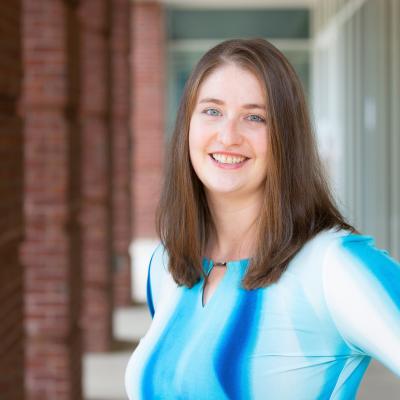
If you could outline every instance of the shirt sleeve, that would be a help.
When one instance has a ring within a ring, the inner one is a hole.
[[[150,261],[148,267],[147,281],[146,290],[146,297],[148,308],[152,318],[154,317],[155,309],[154,311],[154,306],[152,290],[151,277],[151,266],[154,255],[156,250],[154,250],[150,259]]]
[[[152,318],[153,318],[156,311],[163,282],[168,274],[168,258],[166,254],[165,248],[160,243],[153,252],[149,262],[148,269],[147,277],[146,296],[148,308]]]
[[[332,318],[339,332],[345,341],[355,352],[373,357],[400,376],[400,263],[388,255],[387,251],[376,248],[372,237],[357,235],[348,235],[331,244],[326,253],[323,264],[323,287],[326,303]]]

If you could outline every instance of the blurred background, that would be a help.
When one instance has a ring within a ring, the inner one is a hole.
[[[157,242],[153,220],[163,168],[165,144],[171,133],[182,88],[194,64],[205,51],[223,39],[238,37],[266,37],[291,60],[303,82],[315,124],[320,151],[342,211],[361,232],[375,236],[378,246],[389,250],[393,256],[400,259],[400,0],[175,0],[144,1],[121,0],[2,0],[0,4],[0,379],[0,400],[34,399],[125,400],[123,376],[128,357],[151,322],[145,304],[146,273],[150,255]],[[362,384],[359,399],[400,399],[400,381],[389,371],[373,361]]]

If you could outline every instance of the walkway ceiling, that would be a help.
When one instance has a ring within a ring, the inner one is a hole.
[[[170,6],[186,8],[219,8],[217,9],[226,8],[267,8],[303,8],[307,7],[312,8],[313,6],[318,0],[159,0],[160,3]],[[142,2],[151,2],[155,0],[138,0]]]

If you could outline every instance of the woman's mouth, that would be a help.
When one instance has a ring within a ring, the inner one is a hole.
[[[244,156],[238,155],[232,155],[217,153],[211,153],[209,155],[213,162],[219,167],[233,169],[240,168],[249,158]]]

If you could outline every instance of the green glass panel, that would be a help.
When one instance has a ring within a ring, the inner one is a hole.
[[[259,37],[287,39],[290,38],[305,39],[310,37],[309,24],[309,9],[277,9],[225,10],[218,9],[210,10],[188,10],[171,8],[167,10],[168,32],[169,39],[175,40],[180,39],[209,39],[220,38],[218,39],[241,37]]]

